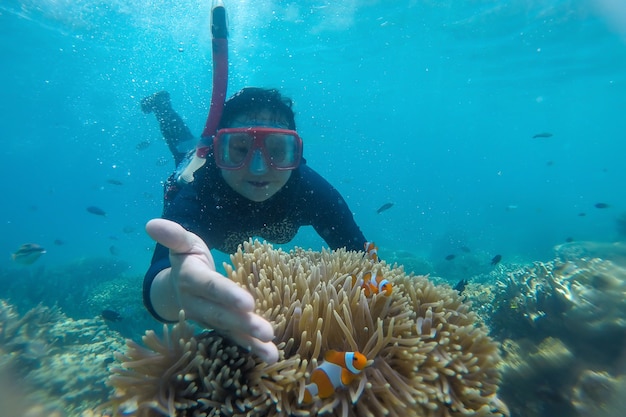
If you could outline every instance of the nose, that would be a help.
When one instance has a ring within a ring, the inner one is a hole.
[[[261,152],[259,149],[256,149],[253,154],[249,167],[250,172],[255,175],[262,175],[268,172],[268,168]]]

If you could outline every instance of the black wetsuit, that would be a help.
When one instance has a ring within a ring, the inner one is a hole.
[[[166,193],[163,218],[175,221],[202,238],[209,248],[231,253],[236,251],[238,245],[252,237],[259,237],[273,243],[285,243],[292,240],[301,226],[311,225],[332,249],[345,247],[349,250],[363,250],[366,239],[354,220],[351,211],[338,191],[317,173],[303,162],[291,175],[284,187],[266,201],[256,202],[247,199],[236,192],[225,182],[210,153],[205,166],[195,174],[195,181],[172,193]],[[144,305],[155,317],[162,320],[155,312],[150,302],[149,293],[151,284],[158,272],[170,266],[168,249],[157,243],[150,267],[144,279]]]

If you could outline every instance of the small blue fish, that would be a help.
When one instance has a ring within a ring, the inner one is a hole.
[[[553,134],[548,132],[541,132],[543,133],[538,133],[533,136],[533,139],[540,138],[548,138],[553,136]]]
[[[86,208],[87,211],[92,214],[102,216],[106,216],[106,212],[100,208],[96,206],[90,206]]]
[[[379,214],[393,207],[394,203],[389,202],[384,204],[376,210],[377,214]]]
[[[469,282],[465,279],[461,279],[453,288],[455,290],[459,292],[459,294],[462,294],[466,286]]]
[[[151,144],[151,142],[146,140],[141,142],[136,145],[136,150],[141,151],[147,149]]]
[[[119,322],[123,320],[123,318],[118,312],[108,309],[106,309],[101,312],[102,319],[113,322]]]

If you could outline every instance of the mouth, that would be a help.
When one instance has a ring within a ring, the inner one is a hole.
[[[263,188],[267,187],[270,183],[266,181],[248,181],[248,183],[254,187],[259,188]]]

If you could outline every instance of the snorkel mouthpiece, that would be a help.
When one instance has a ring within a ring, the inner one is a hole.
[[[205,164],[207,155],[210,151],[210,143],[217,130],[222,114],[226,95],[228,80],[228,43],[227,39],[228,33],[226,10],[222,0],[214,0],[212,5],[211,16],[212,49],[213,71],[213,85],[211,101],[208,115],[203,132],[197,146],[193,157],[177,179],[179,183],[187,184],[193,182],[194,178],[194,173]]]
[[[203,166],[206,162],[206,158],[199,157],[197,154],[194,154],[188,164],[177,179],[180,184],[188,184],[194,181],[194,176],[195,172]]]

